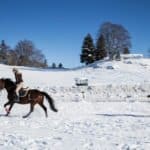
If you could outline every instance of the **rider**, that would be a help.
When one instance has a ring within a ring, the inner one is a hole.
[[[15,76],[16,82],[16,91],[15,89],[16,95],[16,101],[19,102],[19,91],[22,87],[23,89],[23,84],[22,73],[19,72],[17,68],[13,68],[12,70]]]

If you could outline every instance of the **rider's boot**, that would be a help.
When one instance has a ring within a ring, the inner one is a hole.
[[[13,101],[18,102],[20,101],[19,96],[16,92],[15,98],[16,99]]]

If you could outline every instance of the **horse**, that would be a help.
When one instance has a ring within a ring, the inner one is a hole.
[[[47,100],[52,111],[56,112],[59,111],[55,108],[54,101],[51,96],[47,93],[43,91],[41,91],[37,89],[29,89],[27,93],[24,97],[19,97],[20,100],[17,103],[15,100],[15,95],[16,95],[15,91],[16,87],[16,83],[11,80],[11,79],[8,78],[4,79],[6,78],[1,78],[0,81],[0,90],[6,89],[7,93],[8,102],[4,104],[4,107],[6,111],[6,115],[4,116],[8,116],[9,115],[11,110],[15,103],[22,104],[30,104],[30,111],[25,115],[22,117],[24,118],[28,117],[34,110],[34,108],[35,104],[39,104],[41,106],[45,113],[45,116],[48,117],[47,110],[47,109],[43,102],[44,102],[44,98],[45,96]],[[6,106],[8,106],[9,104],[9,108],[7,110]]]

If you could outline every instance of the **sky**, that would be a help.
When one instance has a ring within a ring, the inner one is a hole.
[[[33,42],[37,48],[41,49],[47,60],[50,66],[54,61],[57,64],[61,62],[65,67],[75,67],[80,65],[80,59],[81,47],[83,42],[83,38],[89,33],[90,33],[96,42],[96,37],[101,24],[108,21],[114,23],[123,25],[129,32],[131,37],[132,46],[131,51],[133,53],[143,53],[146,57],[147,52],[150,47],[150,1],[148,0],[0,0],[0,40],[5,40],[6,44],[7,44],[14,48],[18,41],[26,39],[33,41]]]

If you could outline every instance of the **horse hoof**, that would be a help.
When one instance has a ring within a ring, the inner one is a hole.
[[[10,112],[11,111],[7,108],[5,108],[6,113],[8,113],[9,115]]]
[[[22,118],[27,118],[27,116],[23,116]]]

